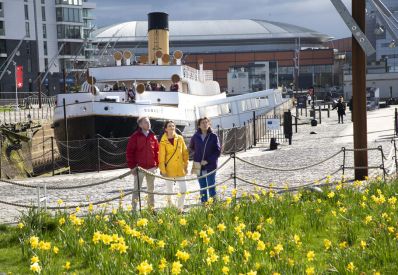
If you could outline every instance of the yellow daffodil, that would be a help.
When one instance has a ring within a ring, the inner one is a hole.
[[[41,273],[41,267],[38,263],[37,261],[36,263],[34,263],[30,266],[30,270],[35,273]]]
[[[315,255],[314,251],[308,251],[307,254],[307,260],[310,262],[314,260],[315,256]]]
[[[32,256],[31,260],[31,264],[38,263],[39,261],[39,257],[37,256]]]
[[[353,262],[350,262],[347,266],[347,268],[346,266],[347,271],[352,272],[350,273],[354,272],[355,268],[356,268]]]
[[[226,227],[224,223],[221,223],[217,225],[217,229],[222,232],[225,231]]]
[[[330,240],[326,239],[325,238],[323,242],[324,244],[325,250],[329,250],[332,244],[332,242]]]
[[[305,273],[306,271],[306,275],[314,275],[315,274],[315,270],[314,267],[307,267]]]
[[[146,275],[151,273],[153,270],[152,264],[149,264],[146,259],[145,261],[141,262],[137,267],[138,274]]]
[[[36,248],[39,246],[39,238],[35,236],[31,236],[33,237],[30,237],[29,241],[31,246],[31,248],[35,249]]]
[[[348,245],[346,241],[344,241],[340,243],[339,246],[342,250],[343,249],[347,248]]]
[[[177,262],[173,262],[172,265],[172,269],[171,271],[173,275],[175,275],[173,274],[177,275],[181,273],[182,264],[178,261]]]
[[[283,247],[282,244],[279,244],[275,246],[274,249],[273,249],[276,254],[276,255],[281,254],[279,253],[283,251]]]
[[[184,261],[184,262],[188,260],[190,257],[189,253],[188,253],[184,251],[177,250],[176,257],[180,260]]]
[[[369,224],[373,219],[372,216],[369,215],[365,217],[364,222],[365,224]]]
[[[222,257],[222,259],[224,263],[224,264],[228,264],[230,261],[230,257],[227,255],[226,255]]]
[[[259,240],[257,244],[257,250],[262,251],[264,251],[266,247],[265,243],[263,241]]]
[[[148,224],[148,219],[144,218],[142,218],[138,220],[136,224],[137,224],[138,227],[146,227]]]
[[[165,246],[165,242],[163,240],[159,240],[157,243],[157,246],[160,248],[164,248]]]
[[[332,191],[328,193],[327,195],[328,199],[329,197],[330,199],[335,197],[335,193]]]
[[[68,261],[67,260],[63,267],[65,270],[69,270],[71,266],[71,263]]]
[[[59,250],[60,249],[56,246],[53,247],[53,252],[54,254],[58,254]]]
[[[160,271],[163,271],[167,266],[167,260],[164,258],[163,257],[160,261],[159,266],[158,266]]]
[[[365,249],[367,245],[366,241],[362,240],[360,242],[360,247],[364,250]]]

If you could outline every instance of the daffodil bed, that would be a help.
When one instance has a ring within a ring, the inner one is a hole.
[[[191,209],[188,214],[180,214],[176,209],[166,209],[154,214],[149,211],[133,214],[122,206],[106,214],[105,207],[90,208],[87,216],[81,217],[78,209],[73,213],[57,212],[55,216],[32,212],[22,217],[21,222],[16,229],[22,248],[20,270],[33,273],[50,274],[255,274],[324,274],[328,273],[349,274],[398,274],[398,228],[397,205],[398,181],[387,183],[376,181],[365,186],[365,182],[340,183],[322,193],[305,190],[279,195],[261,190],[251,195],[244,194],[238,201],[233,198]],[[0,272],[8,272],[0,266]]]

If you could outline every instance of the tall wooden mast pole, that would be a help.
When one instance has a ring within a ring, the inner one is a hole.
[[[365,54],[356,39],[352,36],[352,72],[353,106],[353,126],[354,148],[356,150],[354,153],[354,163],[356,168],[355,171],[355,180],[363,180],[368,174],[368,169],[363,167],[368,167],[368,152],[360,149],[367,149],[367,121],[366,98],[366,59]],[[353,18],[364,33],[365,31],[365,16],[366,0],[352,0],[352,14]]]

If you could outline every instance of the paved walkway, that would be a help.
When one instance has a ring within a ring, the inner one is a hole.
[[[289,169],[313,164],[329,157],[344,147],[353,148],[352,124],[349,120],[351,113],[347,114],[347,122],[343,124],[337,124],[337,115],[333,110],[329,119],[324,111],[322,115],[322,123],[315,127],[308,125],[299,125],[297,134],[293,134],[293,145],[283,144],[276,151],[268,151],[269,144],[260,144],[255,148],[238,154],[238,157],[263,166],[284,168]],[[263,170],[243,163],[237,160],[237,175],[252,182],[263,184],[273,183],[277,186],[294,185],[313,182],[335,171],[342,165],[344,154],[340,154],[332,159],[314,167],[288,172],[280,172],[269,170]],[[112,197],[118,196],[120,190],[131,191],[132,185],[132,175],[125,178],[120,179],[95,187],[67,190],[48,190],[49,205],[54,206],[60,197],[68,205],[75,205],[103,200]],[[375,148],[381,145],[387,158],[392,147],[390,140],[393,134],[394,108],[387,108],[374,111],[368,113],[368,148]],[[41,184],[45,183],[49,186],[73,186],[96,182],[123,174],[128,171],[126,168],[117,170],[71,175],[64,175],[46,178],[36,178],[19,181],[28,184]],[[24,188],[5,183],[0,183],[0,200],[23,204],[37,204],[37,194],[36,189]],[[23,209],[0,204],[0,223],[15,223]],[[227,179],[233,171],[233,160],[217,173],[217,182]],[[379,166],[381,162],[380,151],[369,151],[369,166]],[[219,195],[223,197],[229,196],[233,187],[233,180],[228,180],[223,188],[218,188]],[[238,195],[247,192],[253,191],[255,187],[238,181]],[[186,204],[198,204],[198,193],[187,195]],[[156,192],[166,192],[164,180],[156,180],[155,185]],[[165,196],[155,195],[156,208],[165,206]],[[195,179],[187,183],[188,191],[194,190],[200,187]],[[347,152],[346,165],[353,166],[353,152]],[[123,205],[131,204],[131,195],[123,199]],[[110,204],[109,208],[118,207],[118,200]],[[348,178],[353,176],[353,171],[349,170],[345,172]],[[229,156],[222,156],[220,162],[227,160]],[[334,176],[340,178],[341,172]],[[307,120],[304,116],[302,121]],[[145,205],[145,195],[143,199]]]

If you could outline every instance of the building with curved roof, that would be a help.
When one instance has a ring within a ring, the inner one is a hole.
[[[331,40],[330,36],[305,28],[289,24],[259,20],[243,20],[211,20],[169,21],[169,31],[171,47],[178,47],[183,50],[191,52],[198,47],[203,47],[209,52],[214,52],[227,51],[226,47],[234,47],[235,51],[248,49],[253,50],[253,46],[257,46],[258,49],[271,50],[275,49],[279,50],[284,49],[291,49],[295,47],[299,38],[302,47],[319,47],[325,42]],[[132,21],[101,28],[93,33],[94,43],[100,44],[108,42],[109,40],[117,42],[118,46],[125,45],[138,45],[147,41],[147,21]]]
[[[324,48],[323,44],[333,38],[327,35],[302,27],[284,23],[261,20],[241,19],[243,20],[201,20],[169,21],[170,53],[178,49],[184,52],[183,63],[197,68],[197,61],[203,58],[205,69],[213,70],[215,78],[220,84],[221,88],[227,89],[227,73],[231,67],[246,65],[250,63],[269,61],[277,61],[279,68],[279,74],[285,75],[274,86],[283,84],[287,85],[293,82],[294,69],[300,66],[300,71],[303,70],[303,74],[298,74],[301,78],[306,77],[302,87],[315,84],[318,73],[320,78],[328,77],[328,73],[332,76],[331,69],[333,62],[333,50]],[[123,51],[128,49],[134,53],[136,57],[147,53],[147,33],[148,25],[147,21],[131,21],[100,28],[93,33],[93,42],[99,49],[99,54],[107,57],[101,59],[101,63],[113,62],[112,53],[117,50]],[[107,49],[103,50],[106,45]],[[328,82],[334,81],[324,80]]]

